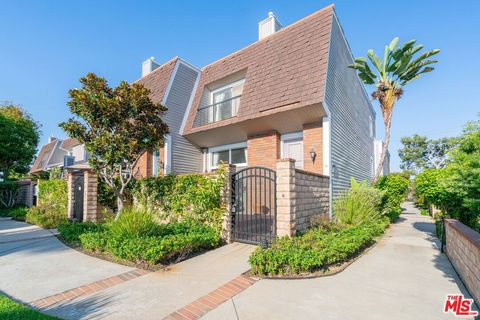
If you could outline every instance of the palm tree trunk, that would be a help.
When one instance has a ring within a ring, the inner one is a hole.
[[[383,146],[381,155],[374,177],[372,181],[372,185],[376,183],[378,180],[382,172],[384,163],[390,140],[390,136],[391,122],[392,113],[391,111],[387,111],[383,113],[384,118],[385,132],[385,140]]]

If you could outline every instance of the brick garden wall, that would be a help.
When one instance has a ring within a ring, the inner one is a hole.
[[[329,177],[303,170],[295,169],[295,161],[292,159],[282,159],[277,162],[277,236],[292,236],[298,231],[303,231],[309,227],[311,222],[312,217],[322,214],[328,214],[329,210]]]
[[[275,131],[270,131],[272,132],[263,133],[251,136],[248,137],[248,164],[250,167],[259,166],[266,167],[275,170],[276,166],[276,162],[280,155],[280,135]]]
[[[310,227],[311,218],[316,215],[323,214],[328,215],[329,211],[329,177],[302,170],[296,169],[295,172],[295,178],[294,182],[295,188],[296,210],[295,213],[296,231],[303,231]]]
[[[446,251],[447,255],[469,291],[473,297],[478,302],[480,302],[480,233],[476,232],[458,221],[453,219],[445,219],[446,237]]]

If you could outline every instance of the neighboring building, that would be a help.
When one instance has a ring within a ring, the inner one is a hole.
[[[36,159],[30,171],[33,174],[37,174],[49,171],[51,168],[58,167],[62,168],[70,165],[84,163],[88,160],[88,154],[85,149],[83,144],[81,144],[75,139],[70,138],[63,140],[54,137],[50,137],[48,143],[42,146]]]
[[[272,13],[259,24],[259,41],[199,69],[177,57],[162,65],[158,64],[151,58],[144,62],[140,82],[150,89],[153,101],[162,103],[168,107],[165,119],[170,128],[166,146],[152,154],[148,153],[143,155],[137,169],[138,175],[147,176],[165,173],[207,172],[215,169],[221,161],[227,161],[240,167],[261,166],[274,169],[278,158],[295,158],[297,168],[329,176],[331,195],[336,196],[340,191],[349,187],[351,177],[361,180],[372,179],[374,172],[375,113],[363,86],[354,70],[346,66],[353,62],[353,57],[332,5],[283,28]]]
[[[383,140],[375,139],[374,142],[374,160],[375,158],[374,170],[376,170],[378,166],[382,152],[384,144]],[[383,165],[383,169],[381,173],[381,175],[386,175],[390,174],[390,154],[387,150],[387,152]]]

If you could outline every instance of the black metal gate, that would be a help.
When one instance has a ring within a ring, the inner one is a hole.
[[[232,219],[231,223],[232,231],[232,240],[242,242],[258,244],[266,244],[274,239],[276,235],[276,172],[270,169],[261,167],[251,167],[239,171],[232,175]]]
[[[73,218],[78,221],[83,221],[83,213],[84,207],[83,209],[84,201],[84,176],[82,175],[75,175],[77,176],[73,176]]]

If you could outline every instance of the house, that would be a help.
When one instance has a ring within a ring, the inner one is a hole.
[[[164,119],[171,128],[164,147],[152,153],[145,153],[141,158],[136,169],[141,176],[148,176],[171,173],[208,172],[216,169],[219,163],[223,161],[235,164],[237,168],[258,166],[274,169],[278,159],[287,158],[295,159],[295,168],[330,177],[330,199],[349,186],[351,177],[361,180],[372,179],[374,172],[375,113],[366,92],[355,71],[346,67],[354,60],[333,6],[330,5],[288,26],[283,26],[271,12],[265,20],[259,22],[259,40],[201,68],[196,67],[178,57],[160,65],[151,58],[144,62],[142,68],[142,78],[138,80],[151,90],[151,98],[156,102],[160,102],[169,108]]]
[[[88,154],[85,149],[83,144],[81,144],[75,139],[70,138],[63,140],[53,137],[49,137],[48,143],[42,146],[36,159],[30,171],[31,174],[38,174],[46,172],[55,167],[63,168],[64,167],[75,164],[79,164],[87,162],[88,158]]]

